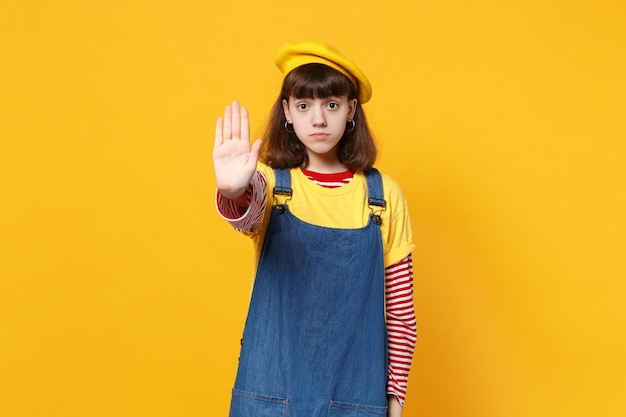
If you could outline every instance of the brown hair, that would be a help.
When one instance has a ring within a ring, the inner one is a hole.
[[[293,132],[288,132],[285,128],[286,119],[283,108],[282,102],[292,97],[297,98],[321,98],[347,95],[349,100],[357,97],[357,92],[355,87],[348,77],[336,70],[323,64],[311,63],[296,68],[285,77],[281,92],[272,108],[262,136],[264,140],[260,158],[265,163],[273,168],[282,168],[305,167],[308,163],[308,155],[304,146]],[[357,107],[354,116],[355,127],[350,132],[346,131],[338,144],[338,155],[339,161],[352,171],[365,170],[372,167],[377,157],[377,151],[373,136],[368,126],[361,104],[357,100]]]

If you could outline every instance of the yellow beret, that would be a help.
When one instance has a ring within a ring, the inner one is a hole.
[[[358,98],[361,103],[365,103],[371,98],[372,92],[371,84],[365,75],[354,63],[333,47],[326,44],[315,42],[289,43],[283,45],[279,50],[275,58],[275,62],[277,66],[285,76],[294,69],[300,66],[311,63],[320,63],[326,65],[339,71],[348,77],[356,87]]]

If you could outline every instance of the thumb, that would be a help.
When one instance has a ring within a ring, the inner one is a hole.
[[[253,160],[255,163],[258,161],[261,147],[262,143],[262,139],[257,139],[252,145],[250,149],[250,153],[249,160]]]

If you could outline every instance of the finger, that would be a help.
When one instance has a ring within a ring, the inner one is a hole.
[[[235,99],[232,104],[232,137],[236,139],[240,139],[241,127],[240,107],[238,102]]]
[[[241,107],[241,132],[240,130],[241,135],[241,139],[247,142],[249,142],[250,137],[250,133],[249,116],[248,111],[246,107]]]
[[[215,131],[215,145],[216,147],[222,144],[223,142],[223,132],[222,134],[223,126],[223,120],[220,116],[217,121]]]
[[[232,110],[230,106],[226,106],[224,114],[223,123],[223,141],[230,140],[232,137],[231,122],[231,118]]]

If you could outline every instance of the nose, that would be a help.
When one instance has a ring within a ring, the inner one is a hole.
[[[314,106],[312,114],[312,122],[314,126],[326,126],[326,121],[325,117],[324,112],[321,106]]]

